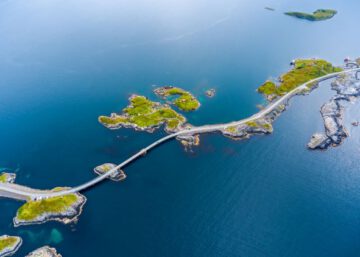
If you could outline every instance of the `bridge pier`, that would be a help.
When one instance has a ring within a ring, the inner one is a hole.
[[[354,62],[347,62],[345,65],[346,68],[359,68],[360,66],[358,63]]]
[[[360,74],[359,76],[360,71],[356,71],[355,74],[355,76],[356,80],[360,80]]]

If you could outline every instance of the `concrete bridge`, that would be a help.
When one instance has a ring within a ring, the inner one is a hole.
[[[338,76],[339,75],[354,72],[360,72],[360,67],[347,69],[342,71],[326,75],[309,81],[299,86],[273,102],[257,113],[247,118],[241,120],[228,123],[200,126],[182,130],[159,139],[136,153],[126,160],[107,172],[85,183],[78,186],[61,191],[54,192],[47,190],[38,190],[19,185],[6,183],[0,183],[0,196],[21,200],[26,200],[30,199],[34,200],[65,195],[82,191],[91,187],[99,183],[107,178],[120,169],[144,155],[149,151],[163,143],[178,136],[183,136],[220,131],[232,126],[238,126],[264,117],[272,112],[280,105],[288,101],[293,96],[307,90],[307,86],[313,83],[318,83]]]

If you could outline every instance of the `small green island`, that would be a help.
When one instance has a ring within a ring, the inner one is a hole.
[[[14,226],[36,224],[40,224],[52,220],[58,221],[67,224],[77,220],[77,217],[81,214],[83,206],[86,202],[86,198],[82,195],[78,193],[68,194],[63,196],[46,198],[42,199],[34,200],[29,200],[23,205],[19,208],[14,219]],[[57,187],[50,191],[57,192],[66,189],[66,188]]]
[[[112,129],[117,129],[122,127],[129,128],[133,128],[137,130],[151,132],[163,125],[165,125],[165,130],[170,133],[178,131],[183,128],[183,127],[187,119],[172,108],[171,105],[175,105],[179,110],[188,112],[200,108],[200,102],[190,93],[180,88],[168,86],[155,88],[154,93],[163,100],[167,100],[167,103],[154,102],[144,96],[134,94],[130,96],[129,100],[130,104],[125,108],[123,109],[121,114],[113,113],[109,116],[99,116],[98,121],[106,127]]]
[[[19,237],[14,236],[10,236],[4,235],[5,236],[0,236],[0,257],[3,257],[12,255],[18,250],[22,243],[22,239]]]
[[[311,21],[320,21],[330,19],[335,15],[337,14],[337,12],[336,10],[326,9],[318,9],[311,14],[302,12],[285,12],[286,15],[292,16],[297,18],[304,19]]]
[[[122,127],[129,127],[134,128],[138,130],[144,130],[150,132],[154,131],[155,128],[159,127],[164,124],[166,131],[170,132],[175,131],[186,121],[185,117],[184,117],[175,111],[169,106],[158,102],[154,102],[148,99],[145,96],[133,95],[129,99],[130,105],[123,109],[122,114],[112,113],[110,117],[106,116],[100,116],[98,119],[100,123],[107,127],[111,129],[116,129]]]
[[[270,80],[267,81],[258,88],[257,91],[265,96],[270,101],[289,92],[294,89],[300,85],[309,81],[316,78],[329,74],[342,71],[342,68],[334,67],[331,63],[321,59],[298,59],[293,62],[293,69],[280,76],[279,81],[275,82]]]

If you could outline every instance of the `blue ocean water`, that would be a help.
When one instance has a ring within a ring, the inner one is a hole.
[[[151,134],[126,130],[108,131],[97,122],[97,116],[121,110],[127,103],[128,95],[135,93],[151,96],[154,85],[175,85],[190,90],[202,100],[202,107],[197,111],[186,116],[195,125],[232,121],[248,116],[257,111],[256,105],[265,102],[254,90],[267,78],[275,77],[288,69],[290,60],[299,57],[321,57],[338,64],[347,56],[360,56],[359,35],[356,30],[360,3],[356,1],[275,1],[269,0],[247,1],[230,0],[218,1],[152,1],[80,0],[76,1],[0,0],[0,143],[0,167],[19,168],[16,182],[38,188],[51,188],[57,186],[74,186],[94,177],[92,168],[105,162],[118,163],[165,133],[161,131]],[[63,256],[82,256],[171,257],[184,256],[265,257],[360,256],[360,177],[358,159],[360,152],[360,128],[348,126],[351,135],[340,147],[320,152],[310,152],[305,147],[312,133],[323,130],[319,108],[332,94],[328,83],[322,83],[320,88],[308,96],[292,99],[290,108],[275,122],[273,135],[252,138],[246,141],[234,141],[217,134],[201,135],[201,145],[191,153],[186,153],[177,141],[168,142],[124,169],[129,178],[121,184],[107,181],[84,193],[88,201],[78,223],[67,226],[53,222],[35,226],[13,228],[12,219],[21,203],[3,198],[0,202],[0,234],[21,235],[25,243],[15,256],[21,256],[46,244],[56,247]],[[339,13],[331,20],[313,23],[282,15],[284,11],[312,11],[319,8],[335,8]],[[347,123],[360,118],[357,104],[352,104],[346,116]],[[217,94],[213,99],[205,98],[204,90],[215,87]],[[275,8],[274,12],[264,10],[265,5]]]

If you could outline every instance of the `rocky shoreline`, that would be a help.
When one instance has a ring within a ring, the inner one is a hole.
[[[326,103],[322,106],[320,112],[322,116],[324,124],[324,132],[318,132],[313,134],[308,145],[307,145],[309,149],[326,149],[331,146],[335,147],[341,144],[345,138],[349,135],[347,130],[344,124],[344,117],[345,109],[342,103],[345,102],[354,102],[360,95],[360,82],[354,74],[347,74],[337,78],[332,84],[332,90],[335,90],[337,94],[333,97]]]
[[[10,256],[17,252],[20,247],[22,244],[22,240],[20,237],[4,235],[5,236],[0,236],[0,241],[2,240],[6,240],[11,238],[15,240],[16,241],[12,244],[8,246],[3,249],[0,250],[0,257]]]
[[[14,173],[8,173],[4,172],[0,174],[0,183],[14,183],[16,178],[16,174]]]
[[[272,124],[276,119],[286,108],[287,103],[280,105],[267,115],[263,118],[250,122],[236,126],[229,126],[225,128],[225,129],[221,131],[223,135],[231,138],[237,140],[247,139],[254,135],[260,135],[269,134],[273,132]]]
[[[25,256],[26,257],[62,257],[62,255],[57,253],[57,250],[48,246],[44,246],[44,247],[39,248]]]

